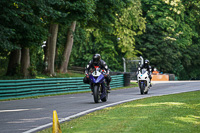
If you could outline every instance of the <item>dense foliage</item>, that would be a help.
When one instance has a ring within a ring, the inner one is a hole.
[[[69,64],[69,66],[78,66],[85,67],[88,62],[95,53],[100,53],[112,71],[123,71],[123,62],[122,57],[131,58],[142,55],[145,58],[149,59],[152,66],[165,73],[173,73],[180,79],[188,79],[200,77],[200,73],[199,69],[200,63],[200,40],[199,36],[200,32],[200,0],[195,0],[191,1],[183,0],[111,0],[57,0],[53,1],[49,0],[45,1],[41,0],[34,1],[18,0],[0,0],[1,11],[0,18],[0,69],[1,75],[6,73],[10,64],[12,53],[16,50],[20,50],[26,48],[30,49],[30,65],[28,70],[32,76],[44,72],[45,66],[45,60],[46,56],[43,42],[48,40],[51,35],[49,28],[50,24],[59,24],[56,46],[55,65],[56,72],[58,70],[64,58],[63,55],[70,25],[73,21],[77,21],[75,32],[73,34],[74,39]],[[19,74],[22,64],[19,63],[12,75]]]
[[[200,25],[199,21],[200,13],[200,2],[197,0],[192,1],[182,0],[142,0],[142,4],[143,14],[147,21],[146,28],[146,32],[142,35],[137,38],[137,50],[141,51],[142,55],[146,58],[150,59],[151,64],[159,70],[164,72],[173,73],[181,79],[185,79],[196,78],[200,76],[199,68],[200,64],[199,60],[200,54],[199,25]]]

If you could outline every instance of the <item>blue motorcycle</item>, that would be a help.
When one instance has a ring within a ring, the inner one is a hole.
[[[94,101],[95,103],[99,103],[101,99],[102,102],[106,102],[108,99],[108,95],[106,83],[104,75],[105,75],[104,71],[102,70],[97,66],[95,66],[95,68],[93,72],[89,75],[91,86],[93,93]]]

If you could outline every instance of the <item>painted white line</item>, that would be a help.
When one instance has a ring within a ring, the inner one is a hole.
[[[139,99],[143,99],[141,98],[133,98],[135,99],[130,99],[114,103],[105,105],[103,106],[98,107],[91,109],[78,113],[74,115],[69,116],[65,118],[59,120],[59,122],[63,122],[73,118],[81,116],[94,111],[99,110],[104,108],[113,106],[119,104],[123,103],[128,102]],[[36,128],[34,128],[30,130],[23,132],[24,133],[30,133],[35,132],[44,128],[50,127],[52,124],[52,122],[38,127]],[[145,98],[147,97],[142,97]]]
[[[46,128],[52,125],[52,122],[38,127],[36,128],[34,128],[30,130],[23,132],[24,133],[30,133],[34,132],[38,130],[40,130],[44,128]]]
[[[33,109],[20,109],[6,110],[0,110],[0,113],[5,112],[17,112],[22,111],[35,110],[41,110],[43,108],[35,108]]]
[[[30,109],[14,109],[12,110],[0,110],[0,113],[5,112],[13,112],[26,111]]]
[[[153,83],[157,83],[155,84],[160,83],[181,83],[188,82],[186,83],[191,82],[200,82],[200,80],[179,80],[175,81],[150,81]],[[135,80],[131,80],[131,82],[138,82]]]
[[[195,82],[200,82],[200,80],[181,80],[179,81],[150,81],[153,83],[182,83]]]

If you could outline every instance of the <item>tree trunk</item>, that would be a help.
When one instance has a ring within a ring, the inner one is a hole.
[[[48,39],[47,43],[48,47],[47,45],[48,51],[47,49],[48,55],[48,63],[47,61],[48,65],[47,70],[51,77],[52,76],[54,75],[54,66],[55,58],[56,44],[57,38],[58,28],[58,24],[51,24],[50,27],[50,33],[51,35]]]
[[[62,73],[66,73],[67,72],[68,62],[69,64],[69,59],[70,57],[73,44],[73,33],[75,30],[76,25],[76,21],[72,22],[72,23],[68,32],[67,37],[67,41],[65,46],[64,55],[63,53],[64,58],[62,62],[62,64],[60,68],[60,72]]]
[[[30,67],[30,61],[29,48],[22,48],[21,63],[21,71],[24,77],[27,78],[29,76],[29,72],[28,68]]]
[[[56,70],[59,69],[58,66],[59,68],[58,63],[58,48],[56,47],[55,60],[55,66]]]
[[[16,49],[16,50],[11,51],[10,58],[9,57],[9,62],[6,75],[8,75],[12,76],[16,74],[17,74],[17,70],[16,70],[19,65],[20,65],[21,55],[21,50],[20,49]]]

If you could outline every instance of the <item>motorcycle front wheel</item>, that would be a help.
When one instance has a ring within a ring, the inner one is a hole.
[[[140,92],[143,96],[145,88],[145,83],[144,82],[140,82]]]
[[[148,89],[145,93],[144,91],[144,94],[148,94]]]
[[[93,93],[94,101],[95,103],[99,103],[100,99],[100,96],[99,87],[100,86],[96,85],[94,87]]]

